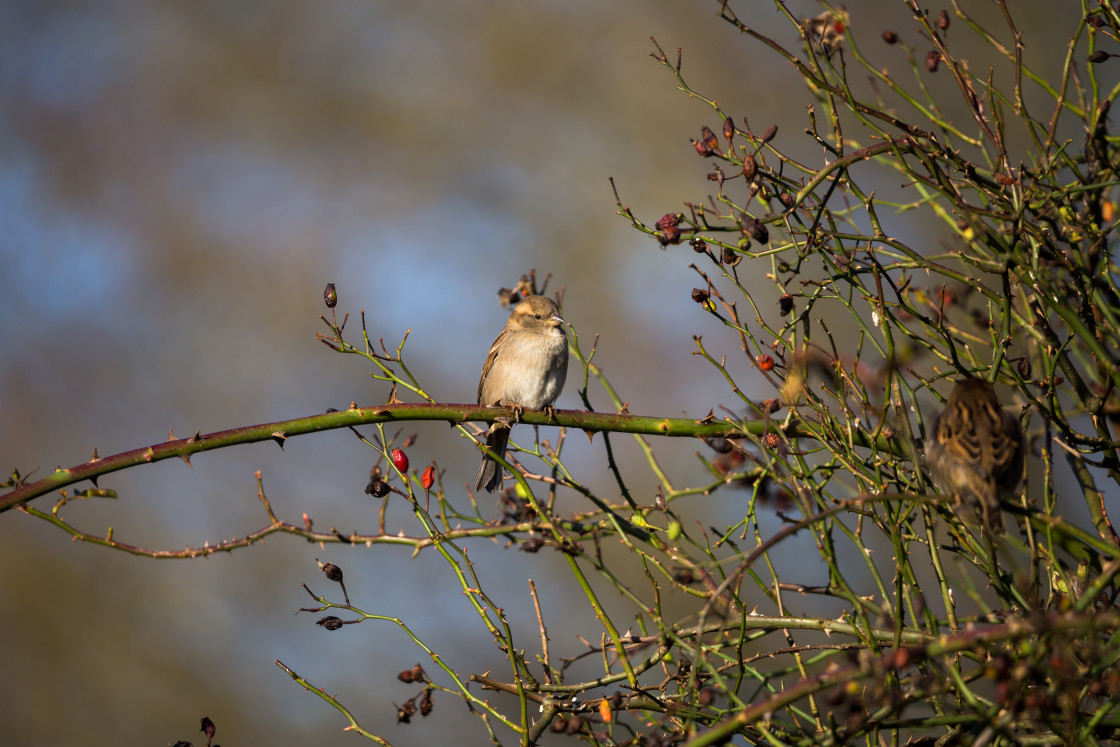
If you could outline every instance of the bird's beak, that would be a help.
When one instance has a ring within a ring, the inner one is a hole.
[[[551,326],[558,327],[565,323],[565,320],[558,315],[553,315],[547,319],[547,323]]]

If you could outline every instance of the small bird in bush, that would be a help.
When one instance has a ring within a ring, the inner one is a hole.
[[[994,532],[1002,532],[1004,528],[999,499],[1013,497],[1021,482],[1025,459],[1025,438],[1017,418],[1003,410],[991,383],[967,376],[957,384],[950,394],[946,407],[934,423],[932,438],[926,449],[927,462],[935,485],[941,493],[955,495],[959,505],[965,502],[979,505],[984,524]]]
[[[568,362],[567,338],[561,326],[565,321],[561,318],[557,304],[546,296],[532,295],[526,297],[515,306],[505,327],[490,348],[478,386],[478,404],[483,405],[499,404],[520,409],[540,410],[552,407],[564,385]],[[474,488],[494,492],[501,484],[503,475],[501,465],[488,454],[483,457]],[[506,423],[494,422],[487,433],[486,446],[496,454],[504,457],[510,430]]]

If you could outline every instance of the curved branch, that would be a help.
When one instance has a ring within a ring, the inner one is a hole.
[[[457,424],[470,421],[489,422],[511,415],[508,408],[461,404],[398,403],[345,410],[204,434],[197,433],[189,438],[171,438],[167,441],[101,458],[96,455],[88,462],[68,468],[59,467],[49,475],[35,482],[20,482],[13,490],[0,496],[0,513],[50,492],[88,479],[94,482],[102,475],[143,464],[179,457],[189,464],[192,455],[202,452],[237,445],[273,440],[281,446],[290,437],[347,427],[389,422],[436,420]],[[534,425],[555,425],[579,429],[589,433],[610,431],[673,437],[694,437],[705,438],[741,436],[748,432],[761,436],[773,425],[763,421],[743,423],[725,419],[719,422],[710,416],[700,420],[557,409],[554,414],[528,411],[521,414],[519,422]],[[856,444],[866,446],[872,445],[864,433],[856,433]],[[810,435],[793,428],[785,434],[790,437],[804,437]],[[882,440],[878,447],[889,450],[889,442]]]

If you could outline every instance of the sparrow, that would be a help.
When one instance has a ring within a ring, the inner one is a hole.
[[[932,439],[926,450],[927,464],[939,493],[955,495],[959,504],[964,501],[979,504],[985,526],[996,532],[1003,532],[1003,520],[1000,508],[1000,499],[1013,497],[1022,479],[1025,460],[1025,438],[1017,418],[1003,410],[991,384],[984,380],[968,377],[958,382],[950,394],[946,407],[934,423]]]
[[[561,326],[565,323],[555,302],[545,296],[534,295],[523,298],[514,308],[505,327],[491,346],[479,381],[477,402],[481,405],[503,405],[513,407],[515,411],[551,409],[564,385],[568,362],[567,338]],[[501,484],[503,476],[501,465],[486,453],[483,458],[475,483],[475,490],[495,491]],[[496,454],[504,457],[511,427],[504,423],[496,422],[490,426],[486,440],[487,447]]]

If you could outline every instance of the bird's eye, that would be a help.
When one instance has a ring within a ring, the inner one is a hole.
[[[542,319],[541,318],[541,315],[539,314],[535,314],[534,317],[538,320]]]

